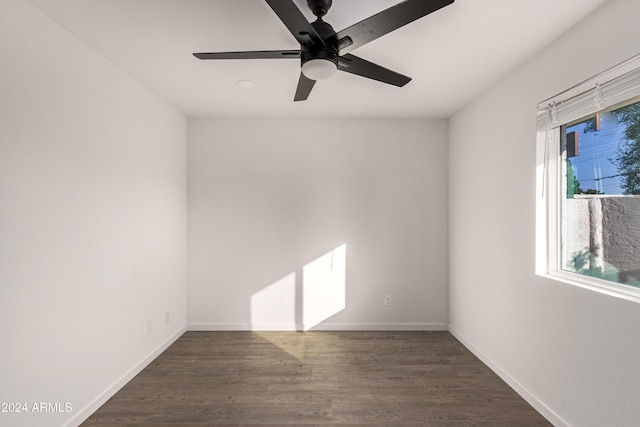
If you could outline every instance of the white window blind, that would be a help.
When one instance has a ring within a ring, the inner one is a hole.
[[[545,131],[590,115],[617,104],[640,96],[640,54],[596,76],[550,99],[538,104],[538,131]]]

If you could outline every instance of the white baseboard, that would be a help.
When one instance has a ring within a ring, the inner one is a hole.
[[[324,323],[311,327],[295,324],[266,324],[224,323],[191,323],[187,325],[187,330],[192,331],[448,331],[448,323]]]
[[[190,323],[186,326],[188,331],[295,331],[300,330],[298,325],[293,323],[277,324],[256,324],[234,323]]]
[[[78,411],[69,421],[64,424],[64,427],[70,427],[77,426],[87,419],[91,415],[112,397],[119,390],[139,373],[172,344],[186,331],[186,328],[182,328],[158,346],[139,362],[110,386],[83,408]]]
[[[525,400],[535,409],[556,427],[570,427],[571,425],[559,415],[549,407],[539,398],[516,379],[496,364],[480,350],[470,342],[453,327],[449,325],[449,332],[468,349],[520,395]]]
[[[448,331],[448,323],[344,323],[323,323],[308,329],[311,331]]]

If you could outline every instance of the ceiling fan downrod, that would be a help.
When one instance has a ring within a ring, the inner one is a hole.
[[[323,20],[321,18],[327,14],[332,5],[332,0],[307,0],[308,7],[312,12],[319,20]]]

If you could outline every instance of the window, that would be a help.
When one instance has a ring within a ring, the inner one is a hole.
[[[640,57],[636,57],[538,106],[538,155],[540,200],[538,204],[538,272],[572,283],[630,299],[640,301]]]

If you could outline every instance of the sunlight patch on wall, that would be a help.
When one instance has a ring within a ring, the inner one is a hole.
[[[251,296],[251,324],[253,329],[290,330],[296,330],[296,273],[292,272]]]
[[[302,292],[303,300],[303,330],[309,330],[346,308],[346,243],[303,266],[303,288]]]

